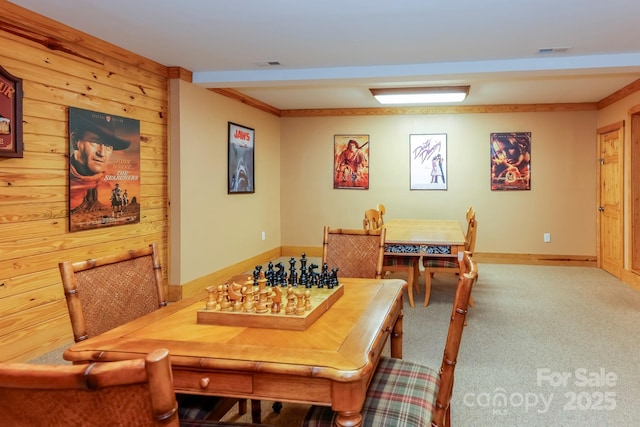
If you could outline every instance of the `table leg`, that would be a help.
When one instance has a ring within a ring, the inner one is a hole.
[[[402,350],[403,328],[403,314],[402,309],[394,325],[390,341],[391,349],[390,353],[391,357],[398,358],[402,359]]]
[[[337,413],[336,418],[336,427],[362,427],[362,415],[358,412],[354,412],[342,411]]]

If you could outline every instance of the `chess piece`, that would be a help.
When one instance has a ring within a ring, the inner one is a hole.
[[[282,292],[279,287],[277,287],[277,286],[273,288],[273,295],[271,298],[272,301],[271,310],[272,313],[280,313],[281,309],[281,298]]]
[[[261,265],[256,265],[253,273],[254,283],[257,283],[258,279],[259,279],[262,267]]]
[[[220,285],[219,290],[220,311],[231,311],[232,309],[232,304],[228,296],[228,290],[229,286],[228,283],[223,284],[225,285]]]
[[[309,265],[308,270],[308,283],[307,287],[309,288],[313,286],[317,286],[318,284],[318,273],[314,272],[316,271],[314,270],[318,268],[318,265],[313,263]]]
[[[206,289],[208,293],[208,299],[206,305],[206,310],[214,310],[217,306],[217,287],[215,286],[210,286],[206,288]]]
[[[301,268],[300,266],[299,282],[297,282],[301,285],[299,286],[308,287],[308,278],[309,278],[306,265],[307,261],[305,253],[302,253],[302,256],[300,260]]]
[[[258,278],[254,283],[257,283],[258,287],[258,291],[261,291],[265,289],[267,285],[267,280],[265,276],[265,273],[261,271]]]
[[[300,290],[296,290],[295,293],[297,303],[295,309],[295,314],[300,315],[304,314],[305,310],[305,301],[303,297],[304,292],[301,288]]]
[[[287,283],[286,278],[286,271],[284,271],[284,265],[281,261],[275,266],[276,268],[275,281],[275,285],[278,286],[286,287]]]
[[[268,296],[271,292],[271,290],[266,288],[264,289],[259,291],[257,300],[255,304],[255,312],[258,313],[265,313],[269,311]]]
[[[295,313],[296,305],[296,297],[294,293],[293,287],[289,286],[287,289],[287,304],[285,308],[285,314],[293,314]]]
[[[242,288],[242,293],[244,298],[243,303],[243,311],[250,313],[256,311],[255,305],[255,301],[254,290],[253,286],[246,286]]]
[[[291,286],[297,286],[296,277],[297,279],[297,272],[295,266],[296,263],[295,258],[291,257],[289,261],[290,266],[289,271],[289,275],[288,284]]]
[[[333,289],[333,288],[338,286],[338,280],[337,273],[339,269],[337,268],[333,268],[331,273],[330,278],[329,289]]]
[[[265,274],[265,276],[267,280],[267,285],[270,286],[274,286],[275,282],[274,278],[275,272],[273,268],[273,263],[270,261],[268,264],[268,268]]]
[[[242,286],[234,282],[228,287],[228,295],[230,302],[231,300],[231,305],[232,311],[242,311],[243,301]]]
[[[329,283],[329,277],[328,264],[325,262],[322,267],[320,278],[320,282],[318,286],[319,287],[321,288],[328,285]]]

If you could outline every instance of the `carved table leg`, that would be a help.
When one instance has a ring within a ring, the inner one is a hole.
[[[336,420],[336,427],[361,427],[362,423],[362,418],[361,413],[357,412],[341,411],[337,413]]]

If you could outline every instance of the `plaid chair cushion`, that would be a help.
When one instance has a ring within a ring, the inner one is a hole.
[[[374,427],[389,426],[426,427],[430,425],[439,383],[439,376],[438,371],[418,364],[394,358],[382,357],[370,384],[362,412],[363,419],[362,427]],[[303,427],[334,427],[335,414],[330,407],[312,406],[305,418]]]
[[[423,257],[423,266],[426,268],[446,268],[459,269],[460,266],[456,258],[444,257]]]
[[[402,266],[411,267],[418,259],[413,257],[407,256],[401,256],[385,255],[383,259],[383,266]]]

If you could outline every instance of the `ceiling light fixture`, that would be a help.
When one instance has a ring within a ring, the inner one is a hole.
[[[373,96],[382,104],[404,104],[427,103],[438,103],[461,102],[468,96],[470,86],[435,86],[433,87],[412,87],[406,88],[402,87],[396,88],[374,88],[370,89]]]

